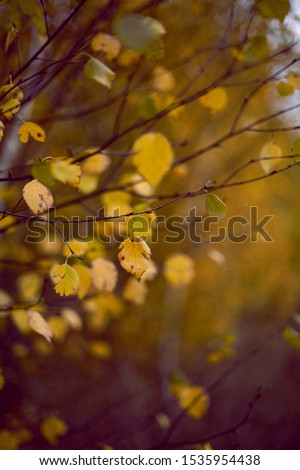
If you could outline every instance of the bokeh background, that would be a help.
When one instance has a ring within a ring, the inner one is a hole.
[[[187,235],[179,243],[165,243],[163,226],[157,231],[159,243],[148,242],[158,271],[156,277],[142,286],[134,280],[128,289],[129,274],[122,270],[117,261],[118,243],[93,242],[83,264],[103,255],[117,264],[120,278],[115,293],[105,295],[92,289],[82,301],[76,296],[60,298],[54,291],[49,272],[54,263],[63,263],[67,252],[56,233],[55,242],[25,243],[28,227],[11,216],[1,220],[0,362],[2,381],[0,393],[0,448],[45,449],[104,449],[188,448],[243,449],[300,449],[299,358],[300,336],[299,313],[300,169],[296,167],[251,183],[220,189],[215,193],[227,204],[226,216],[207,234],[199,227],[202,243],[192,242]],[[18,141],[19,117],[5,121],[5,136],[0,146],[2,174],[5,179],[9,167],[13,178],[26,176],[34,162],[47,156],[77,156],[89,149],[97,149],[113,135],[117,116],[123,103],[119,133],[135,123],[143,123],[128,133],[115,138],[107,152],[109,167],[88,181],[81,192],[57,182],[54,191],[59,214],[67,217],[93,215],[101,207],[116,205],[123,214],[135,208],[155,207],[162,201],[154,195],[180,194],[200,188],[208,182],[217,185],[249,160],[260,158],[262,146],[270,142],[280,148],[282,155],[290,156],[298,135],[300,92],[296,85],[289,94],[278,90],[278,82],[286,83],[291,72],[297,79],[299,46],[290,47],[299,39],[299,22],[295,1],[282,21],[262,15],[257,5],[248,0],[230,1],[87,1],[66,27],[20,77],[24,100],[19,113],[23,119],[34,121],[45,129],[48,138],[43,144],[31,140],[26,146]],[[48,38],[42,10],[20,11],[17,2],[9,1],[0,5],[1,83],[17,71]],[[211,150],[173,167],[157,187],[133,195],[123,187],[116,193],[96,194],[98,188],[121,185],[138,177],[129,154],[135,140],[146,131],[162,132],[172,144],[176,162],[213,143]],[[112,59],[102,50],[94,50],[91,41],[100,31],[113,36],[115,18],[132,13],[156,18],[167,30],[163,37],[164,57],[155,58],[129,53],[123,48]],[[259,216],[273,215],[265,228],[274,241],[268,243],[260,236],[236,244],[228,239],[214,244],[209,237],[234,216],[250,217],[250,207],[257,207]],[[186,386],[200,386],[211,402],[204,416],[196,419],[186,412],[171,386],[179,375]],[[205,89],[217,81],[226,94],[226,105],[209,110],[196,98],[162,117],[150,119],[173,102]],[[85,55],[90,54],[105,62],[117,75],[110,90],[84,76]],[[49,0],[42,2],[47,12],[49,33],[53,33],[79,3]],[[191,207],[204,217],[207,213],[204,192],[196,197],[176,201],[155,214],[186,216]],[[25,320],[27,304],[39,309],[54,330],[54,340],[51,344],[29,328]],[[192,275],[172,283],[165,274],[167,260],[183,252],[192,262]],[[254,127],[260,131],[243,132],[217,145],[218,140],[228,132],[241,105],[258,85],[241,116],[239,128],[271,114],[273,118]],[[296,160],[279,159],[265,172],[259,162],[248,166],[231,181],[255,179],[285,167]],[[1,183],[2,208],[11,211],[21,197],[24,180]],[[94,225],[95,233],[114,232],[114,225],[100,222]],[[19,35],[4,51],[8,33],[16,22]],[[84,195],[92,197],[63,206],[64,202]],[[66,309],[72,309],[73,321],[66,322]],[[20,204],[21,215],[30,213],[24,202]],[[279,75],[270,77],[287,65]],[[40,73],[45,64],[52,65]]]

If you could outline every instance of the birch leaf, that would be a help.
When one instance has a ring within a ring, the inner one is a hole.
[[[133,147],[133,151],[135,154],[132,160],[140,174],[152,185],[157,185],[169,170],[174,157],[172,148],[168,140],[160,133],[154,132],[150,132],[143,135],[136,140]]]
[[[49,325],[39,312],[32,310],[28,310],[28,323],[32,330],[45,337],[44,338],[49,342],[51,342],[53,335],[52,331]]]
[[[64,184],[68,184],[74,188],[78,188],[80,183],[81,171],[80,165],[76,163],[73,163],[72,159],[59,158],[50,163],[50,170],[54,178]]]
[[[0,87],[0,111],[4,114],[7,119],[12,119],[13,115],[19,111],[22,99],[23,99],[23,93],[20,88],[11,83],[11,84]]]
[[[45,132],[42,127],[41,127],[33,122],[29,122],[24,122],[20,127],[18,132],[20,141],[23,143],[27,143],[30,135],[34,140],[41,142],[45,142],[46,136]]]
[[[206,198],[205,203],[206,210],[209,215],[215,216],[221,219],[225,216],[227,207],[226,205],[217,195],[213,194],[208,194]]]
[[[92,38],[91,43],[91,47],[93,51],[98,52],[102,52],[106,56],[107,60],[111,61],[117,57],[120,51],[121,47],[119,40],[115,37],[105,33],[98,33]]]
[[[113,262],[106,260],[102,258],[98,258],[92,262],[91,271],[91,275],[93,284],[99,291],[107,293],[111,293],[115,288],[117,281],[118,277],[118,273],[115,265]]]
[[[79,283],[79,279],[78,275],[74,269],[66,263],[62,264],[64,265],[60,265],[53,269],[51,274],[53,278],[54,282],[57,282],[54,288],[56,293],[62,296],[67,296],[71,295],[75,293],[78,287]]]
[[[37,180],[35,179],[25,185],[23,189],[23,197],[26,203],[31,210],[35,214],[40,214],[52,207],[54,203],[53,197],[49,189]]]
[[[210,91],[206,94],[200,97],[199,100],[200,104],[212,114],[216,114],[222,111],[226,108],[228,102],[228,98],[227,91],[224,89],[220,87],[216,87],[216,88]]]
[[[83,299],[88,293],[91,287],[92,283],[90,269],[84,265],[80,264],[75,264],[73,267],[77,274],[79,279],[79,285],[75,295],[77,295],[79,299]]]
[[[84,68],[84,72],[87,77],[94,80],[108,88],[111,88],[111,84],[115,77],[115,73],[100,61],[92,57],[86,64]]]
[[[262,158],[274,157],[278,157],[282,156],[282,152],[281,148],[277,145],[273,144],[272,140],[271,142],[266,143],[261,149],[260,153],[260,157],[261,159],[260,164],[262,168],[266,174],[270,172],[280,161],[280,159],[264,159]]]
[[[188,256],[182,253],[178,253],[170,257],[165,261],[164,266],[164,274],[168,282],[172,285],[176,287],[180,287],[189,285],[193,279],[195,275],[194,265],[194,261]]]
[[[120,40],[124,47],[133,51],[144,54],[149,58],[157,56],[158,50],[162,46],[161,41],[161,36],[166,32],[164,27],[160,22],[153,18],[139,15],[135,15],[131,14],[123,17],[114,22],[114,31],[116,35]]]
[[[151,251],[145,241],[138,237],[131,237],[133,238],[128,238],[121,243],[119,247],[120,251],[118,255],[119,260],[121,265],[125,270],[131,274],[139,281],[144,273],[148,268],[151,255]]]

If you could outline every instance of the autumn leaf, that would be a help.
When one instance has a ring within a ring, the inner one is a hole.
[[[276,86],[277,92],[278,90],[279,95],[283,97],[288,96],[293,93],[294,93],[294,88],[289,82],[285,81],[280,81]]]
[[[77,331],[81,330],[83,325],[82,319],[78,312],[71,308],[66,307],[61,310],[61,316],[69,327],[74,330]]]
[[[23,123],[20,127],[18,132],[20,140],[23,143],[27,143],[28,140],[30,135],[34,140],[41,142],[44,142],[46,138],[46,135],[44,130],[38,125],[33,122],[28,121]]]
[[[132,278],[128,279],[124,287],[123,291],[123,295],[124,299],[136,305],[143,305],[145,301],[148,291],[148,289],[145,282],[138,282],[135,278]],[[146,270],[145,275],[147,272]]]
[[[199,101],[202,106],[213,114],[217,114],[225,109],[228,103],[228,97],[227,92],[224,88],[218,87],[216,87],[204,95],[199,98]]]
[[[119,247],[120,251],[118,255],[119,260],[121,265],[125,270],[131,274],[139,281],[144,273],[147,269],[149,265],[149,261],[151,256],[151,251],[145,241],[138,237],[131,237],[133,238],[128,238],[121,243]]]
[[[77,274],[79,279],[79,283],[78,288],[76,292],[76,294],[80,300],[86,297],[91,287],[92,283],[91,274],[90,269],[86,266],[82,264],[74,264],[73,267]]]
[[[94,285],[99,291],[107,293],[111,293],[115,288],[117,281],[118,277],[118,273],[115,264],[112,262],[102,258],[98,258],[93,261],[91,265],[91,275],[92,281]]]
[[[195,275],[194,265],[194,261],[189,256],[182,253],[178,253],[170,257],[165,261],[164,266],[164,275],[170,284],[176,287],[181,287],[189,285],[193,279]]]
[[[23,93],[20,88],[11,83],[11,84],[0,87],[0,112],[4,114],[7,119],[12,119],[13,115],[17,113],[20,110],[21,102],[23,98]]]
[[[25,185],[23,189],[23,197],[26,203],[31,210],[35,214],[40,214],[44,212],[53,206],[54,202],[53,197],[49,189],[37,180],[35,179]]]
[[[80,165],[77,163],[73,163],[73,160],[68,158],[58,158],[50,163],[52,176],[57,180],[64,184],[68,184],[74,188],[78,188],[80,183],[81,171]]]
[[[212,193],[206,196],[205,202],[205,206],[206,210],[209,215],[215,216],[221,219],[225,217],[227,207],[225,203],[216,195]]]
[[[286,16],[289,12],[291,8],[290,1],[288,0],[257,0],[256,6],[261,15],[267,18],[273,18],[277,19],[281,22],[283,22]]]
[[[259,155],[261,159],[260,164],[262,168],[266,174],[270,172],[274,167],[280,163],[280,159],[278,159],[274,158],[274,159],[268,157],[280,157],[282,156],[282,152],[281,148],[277,145],[275,145],[272,141],[263,145],[262,149],[261,147],[260,155]]]
[[[138,53],[144,54],[149,58],[163,58],[163,46],[161,42],[161,37],[166,31],[162,24],[154,18],[132,14],[123,17],[115,21],[113,25],[114,32],[120,40],[124,47]]]
[[[108,88],[111,88],[112,81],[115,79],[115,73],[99,60],[94,58],[90,58],[90,59],[86,64],[84,68],[84,72],[87,77],[94,80]]]
[[[42,421],[41,428],[40,428],[42,436],[47,440],[49,444],[54,445],[56,445],[58,441],[59,437],[64,436],[68,431],[68,427],[66,423],[61,419],[57,417],[53,416],[54,417],[50,416],[46,418]]]
[[[121,49],[121,45],[118,39],[114,36],[101,32],[95,35],[91,40],[91,49],[96,52],[102,52],[106,56],[107,60],[111,61],[117,57]]]
[[[58,266],[52,271],[53,278],[56,283],[54,288],[56,293],[62,296],[67,296],[75,294],[79,284],[79,279],[78,275],[74,269],[66,263]]]
[[[141,175],[152,185],[157,185],[161,181],[163,177],[169,170],[174,157],[172,148],[167,138],[160,133],[155,132],[151,132],[143,135],[136,140],[133,146],[133,151],[135,154],[132,159],[132,161]]]
[[[33,310],[29,310],[27,311],[28,317],[28,324],[32,330],[43,336],[49,342],[51,342],[53,335],[52,331],[49,325],[45,319],[43,318],[39,312]]]

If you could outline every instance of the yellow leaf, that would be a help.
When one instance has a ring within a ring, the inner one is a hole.
[[[40,214],[52,207],[54,203],[53,197],[49,189],[37,180],[35,179],[25,185],[23,189],[23,197],[26,203],[31,210],[35,214]]]
[[[131,199],[130,195],[124,192],[120,191],[112,191],[108,192],[102,196],[102,201],[105,208],[105,215],[110,216],[115,215],[119,215],[129,213],[133,210],[129,203]]]
[[[64,341],[69,329],[68,324],[64,318],[57,316],[52,316],[48,318],[48,324],[53,334],[54,339],[61,343],[64,342]]]
[[[0,142],[2,141],[4,133],[4,125],[2,121],[0,121]]]
[[[81,317],[74,309],[70,308],[63,308],[61,311],[61,316],[71,329],[78,331],[82,329],[82,321]]]
[[[287,77],[287,82],[293,87],[297,89],[300,89],[300,75],[298,73],[292,72]]]
[[[184,409],[189,416],[195,419],[200,419],[205,416],[208,410],[210,402],[209,398],[207,394],[203,388],[198,386],[185,384],[181,384],[176,387],[176,392],[173,394],[177,397],[180,407]]]
[[[98,153],[94,155],[85,159],[82,163],[82,173],[86,174],[87,175],[97,175],[101,174],[106,171],[106,169],[110,166],[111,162],[110,158],[104,154]],[[91,153],[96,149],[90,148],[92,149],[87,149],[83,154],[83,156],[85,152],[90,153]]]
[[[98,340],[90,340],[87,344],[87,349],[90,355],[98,359],[108,359],[111,357],[112,353],[112,349],[110,344],[106,342]]]
[[[92,175],[82,174],[81,176],[80,183],[78,189],[81,193],[85,194],[89,194],[96,190],[98,186],[99,181],[99,177],[96,175]]]
[[[136,279],[132,278],[130,278],[126,283],[123,290],[123,296],[127,301],[131,302],[136,305],[143,305],[145,301],[148,290],[144,281],[139,283]]]
[[[54,178],[62,183],[67,184],[75,188],[78,188],[80,183],[81,171],[80,165],[76,163],[72,163],[72,159],[66,158],[59,158],[54,160],[54,161],[50,163],[51,167],[51,173]]]
[[[161,133],[151,132],[143,135],[136,140],[133,147],[133,151],[135,154],[132,159],[133,163],[141,175],[152,185],[157,185],[169,170],[174,157],[172,148],[168,140]]]
[[[91,44],[91,49],[96,52],[103,52],[107,59],[111,61],[117,57],[121,49],[121,45],[118,39],[114,36],[104,33],[99,33],[92,37]]]
[[[194,266],[194,261],[188,256],[184,254],[175,254],[166,260],[164,264],[164,274],[168,282],[172,285],[176,287],[186,286],[190,284],[195,275]]]
[[[156,66],[153,72],[153,74],[152,85],[154,89],[162,93],[166,93],[171,92],[174,90],[175,86],[175,80],[173,74],[165,68],[161,66]]]
[[[33,301],[38,298],[40,291],[42,287],[43,280],[39,273],[32,271],[28,271],[20,275],[17,280],[17,286],[20,297],[21,300],[28,302]]]
[[[18,329],[21,334],[26,335],[30,333],[31,329],[28,323],[28,314],[26,310],[24,309],[15,309],[11,311],[11,319],[16,328]]]
[[[27,311],[28,317],[28,323],[32,330],[45,337],[45,339],[50,343],[53,336],[53,334],[51,330],[50,327],[46,321],[40,314],[39,312],[33,310],[29,310]]]
[[[0,87],[0,112],[4,114],[7,119],[11,119],[14,113],[15,114],[19,111],[20,107],[20,103],[23,98],[23,94],[19,87],[16,87],[12,82],[11,84]]]
[[[266,174],[270,172],[276,165],[281,162],[281,159],[267,159],[263,160],[263,158],[272,157],[278,157],[282,156],[282,152],[281,148],[277,145],[276,145],[271,141],[267,143],[261,148],[260,154],[260,158],[262,159],[260,163],[262,168]]]
[[[79,283],[79,278],[77,272],[70,266],[66,263],[62,264],[64,265],[59,265],[52,270],[52,274],[53,278],[56,283],[55,288],[55,292],[62,296],[68,296],[76,293]]]
[[[121,243],[119,247],[120,251],[118,255],[119,260],[121,265],[126,271],[130,273],[139,281],[144,273],[147,269],[149,265],[149,261],[151,256],[151,251],[145,241],[138,237],[131,237],[133,238],[128,238]]]
[[[118,59],[118,65],[122,66],[123,67],[127,67],[132,66],[137,63],[140,57],[139,54],[136,53],[130,50],[123,50],[119,56]]]
[[[33,122],[27,122],[23,123],[20,127],[18,132],[20,141],[23,143],[27,143],[30,135],[34,140],[41,142],[44,142],[46,138],[46,135],[44,130],[38,125]]]
[[[82,257],[86,252],[88,248],[88,244],[86,242],[82,242],[78,240],[74,239],[73,239],[69,241],[68,244],[72,250],[76,253],[77,256],[81,256]],[[63,247],[63,255],[66,256],[70,255],[70,251],[67,245],[65,244]]]
[[[79,299],[83,299],[88,293],[90,289],[92,284],[91,275],[89,268],[81,264],[75,264],[73,267],[77,274],[79,279],[79,284],[78,289],[76,293]]]
[[[211,112],[211,114],[215,114],[222,111],[226,108],[228,102],[228,98],[227,91],[221,87],[217,87],[206,94],[199,98],[199,101],[204,108]]]
[[[91,273],[92,281],[94,285],[99,291],[107,293],[111,293],[115,288],[118,278],[118,274],[117,269],[114,263],[110,261],[106,260],[102,258],[98,258],[92,262],[91,267]]]
[[[45,418],[42,423],[40,428],[42,436],[51,444],[53,445],[57,444],[58,440],[58,438],[65,435],[68,431],[68,427],[66,423],[64,421],[57,417],[50,417],[52,416]]]

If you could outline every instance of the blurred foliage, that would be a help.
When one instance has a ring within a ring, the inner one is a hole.
[[[299,179],[299,134],[300,82],[297,5],[285,0],[201,0],[62,0],[5,0],[0,3],[0,41],[2,64],[0,72],[0,259],[1,279],[0,302],[0,449],[218,448],[299,449],[299,409],[296,391],[299,384],[299,280],[300,270]],[[259,228],[266,215],[268,223]]]

